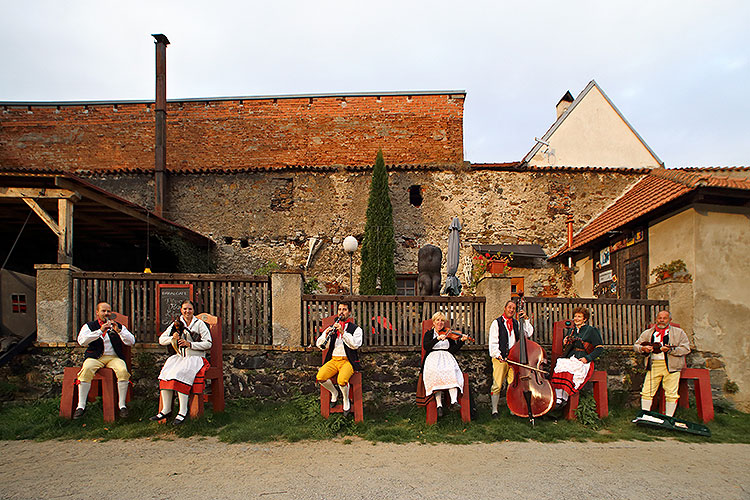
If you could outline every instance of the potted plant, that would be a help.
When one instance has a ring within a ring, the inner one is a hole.
[[[509,265],[509,263],[512,259],[512,254],[503,257],[499,252],[494,254],[487,253],[483,254],[478,254],[474,256],[473,261],[472,276],[478,281],[485,273],[505,275],[512,269]]]
[[[669,263],[663,263],[656,267],[651,271],[651,275],[655,276],[657,282],[673,278],[679,278],[690,279],[691,275],[687,272],[687,268],[685,262],[679,258],[678,260],[674,260]]]

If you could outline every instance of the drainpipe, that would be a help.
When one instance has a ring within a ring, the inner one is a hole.
[[[154,34],[156,50],[156,85],[155,108],[155,163],[154,174],[155,192],[154,211],[158,216],[162,216],[165,198],[166,184],[166,69],[166,47],[170,42],[164,34]]]
[[[567,220],[567,243],[569,255],[568,256],[568,267],[572,269],[572,255],[570,252],[572,248],[573,240],[573,216],[569,213]]]

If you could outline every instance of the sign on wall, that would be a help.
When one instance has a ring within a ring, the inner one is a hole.
[[[180,314],[180,305],[186,300],[193,300],[193,284],[157,284],[156,291],[157,295],[156,300],[157,328],[157,333],[163,332]]]

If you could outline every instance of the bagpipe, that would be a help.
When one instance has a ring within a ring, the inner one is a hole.
[[[172,322],[171,334],[177,333],[179,338],[172,338],[171,345],[177,355],[178,354],[183,357],[187,356],[188,347],[183,347],[179,346],[178,340],[184,340],[189,342],[193,342],[192,333],[193,333],[188,327],[184,325],[179,316]]]

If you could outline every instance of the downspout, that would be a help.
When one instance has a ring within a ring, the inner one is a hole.
[[[156,50],[156,85],[155,108],[155,157],[154,180],[155,190],[154,211],[159,217],[163,216],[163,209],[165,201],[166,181],[166,66],[166,47],[170,42],[164,34],[154,34]]]
[[[572,214],[569,214],[567,220],[567,236],[568,258],[568,268],[572,268],[572,253],[571,253],[573,241],[573,218]]]

